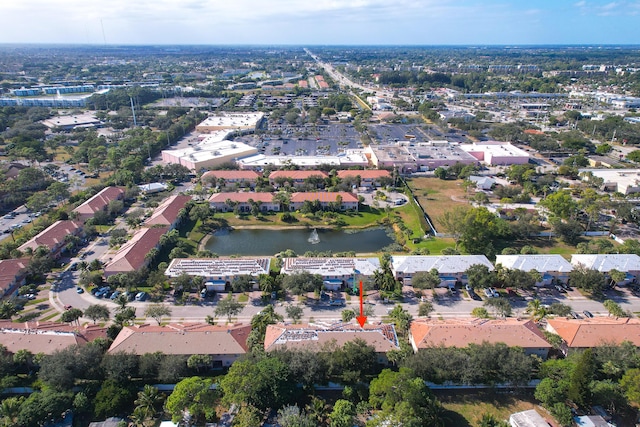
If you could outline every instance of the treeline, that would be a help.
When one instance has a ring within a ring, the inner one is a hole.
[[[535,396],[556,418],[564,426],[573,425],[571,407],[589,410],[592,405],[600,405],[611,413],[624,417],[634,412],[630,406],[640,404],[640,353],[637,347],[628,341],[620,345],[604,344],[595,348],[571,353],[566,359],[550,359],[540,365],[540,384],[536,387]]]
[[[534,379],[540,363],[540,358],[525,354],[522,348],[516,347],[509,347],[503,343],[491,344],[486,342],[481,344],[471,344],[464,348],[448,347],[441,346],[422,349],[415,354],[411,355],[401,362],[401,366],[411,368],[419,378],[425,381],[437,384],[449,383],[476,385],[482,384],[489,385],[501,384],[518,385],[525,384]]]

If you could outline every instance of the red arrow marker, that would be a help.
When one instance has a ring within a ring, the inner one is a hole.
[[[364,316],[363,297],[363,285],[361,280],[359,283],[360,303],[360,315],[356,318],[361,327],[363,327],[367,320],[367,316]]]

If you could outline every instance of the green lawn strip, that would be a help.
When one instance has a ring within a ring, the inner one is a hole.
[[[447,411],[445,415],[445,427],[453,427],[478,426],[483,414],[492,414],[499,420],[508,420],[510,414],[531,409],[535,409],[544,417],[553,421],[552,417],[542,408],[538,404],[531,392],[525,392],[514,394],[501,393],[497,391],[478,391],[468,392],[457,390],[455,391],[435,391],[436,395]]]
[[[35,306],[44,302],[48,302],[48,298],[41,298],[43,299],[38,299],[29,301],[24,305],[27,307]]]
[[[54,312],[51,313],[43,317],[40,317],[40,320],[43,321],[48,321],[60,315],[60,313],[54,311]],[[46,311],[50,311],[52,310],[48,310]]]
[[[246,294],[243,293],[238,295],[237,301],[241,303],[245,303],[248,302],[249,296]]]

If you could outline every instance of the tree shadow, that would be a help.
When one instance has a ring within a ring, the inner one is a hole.
[[[460,414],[456,412],[449,410],[445,410],[441,416],[444,421],[445,427],[471,427],[471,424]]]

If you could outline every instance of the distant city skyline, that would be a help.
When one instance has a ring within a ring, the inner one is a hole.
[[[0,7],[1,22],[0,43],[141,44],[265,44],[314,45],[492,45],[587,44],[640,44],[637,26],[640,21],[640,0],[603,1],[595,0],[568,1],[556,0],[539,0],[532,2],[513,0],[319,0],[307,2],[297,0],[200,0],[89,0],[1,0]]]

